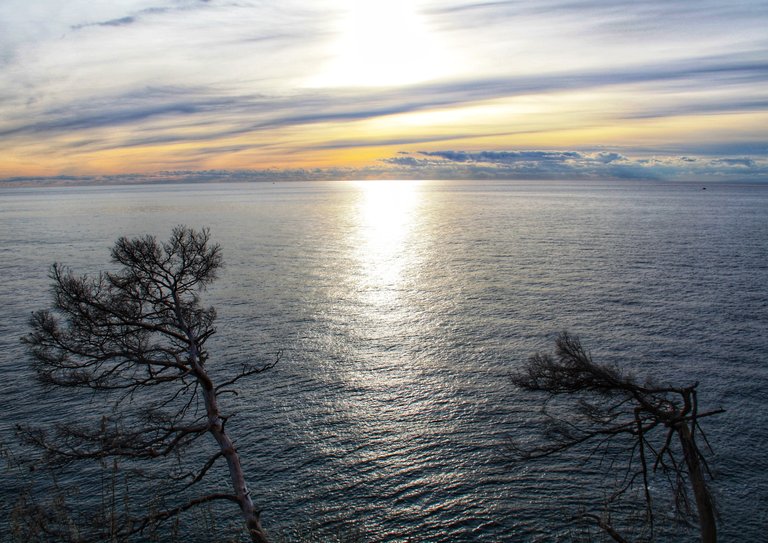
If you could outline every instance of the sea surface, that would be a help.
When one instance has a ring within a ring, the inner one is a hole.
[[[218,332],[209,342],[210,366],[223,377],[229,369],[282,357],[274,369],[240,385],[240,395],[221,398],[226,410],[238,414],[227,424],[246,463],[246,472],[266,527],[275,531],[306,522],[327,533],[356,526],[370,542],[510,542],[578,540],[569,519],[578,511],[599,511],[610,490],[609,466],[589,467],[570,457],[531,463],[518,462],[509,443],[537,443],[540,399],[515,389],[508,377],[534,352],[551,350],[558,331],[577,333],[597,360],[616,363],[640,375],[679,385],[699,382],[701,409],[725,408],[725,413],[702,422],[713,448],[709,455],[723,541],[759,542],[768,529],[768,184],[679,184],[659,182],[443,181],[339,181],[0,189],[0,442],[13,449],[16,423],[46,424],[101,409],[97,399],[44,393],[35,385],[19,337],[25,333],[29,313],[49,304],[49,265],[60,261],[85,274],[109,268],[109,249],[119,236],[154,234],[163,240],[176,224],[207,228],[222,247],[226,266],[203,300],[218,309]],[[12,470],[3,471],[0,492],[9,504],[18,488]],[[695,532],[683,530],[668,541],[695,541]]]

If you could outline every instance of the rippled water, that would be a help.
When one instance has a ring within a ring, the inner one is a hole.
[[[554,335],[564,328],[580,335],[596,357],[628,365],[638,372],[682,384],[699,380],[703,404],[728,410],[709,424],[723,541],[762,541],[768,528],[768,462],[765,455],[768,433],[768,185],[708,185],[652,183],[426,182],[335,182],[26,189],[0,190],[0,356],[2,441],[12,442],[11,429],[18,420],[52,420],[59,417],[48,396],[35,397],[17,338],[24,333],[28,313],[47,303],[47,267],[55,260],[90,273],[106,266],[109,248],[118,236],[154,233],[163,239],[174,225],[208,226],[224,250],[227,267],[204,300],[219,309],[219,332],[211,342],[212,364],[231,365],[283,355],[278,367],[254,381],[227,405],[239,413],[229,424],[247,464],[247,471],[268,528],[312,517],[324,528],[351,522],[363,527],[369,541],[570,541],[562,520],[581,505],[601,503],[600,476],[565,461],[527,466],[509,464],[509,439],[530,440],[537,406],[509,385],[508,373],[535,351],[550,348]],[[75,415],[84,407],[72,400],[65,411]]]

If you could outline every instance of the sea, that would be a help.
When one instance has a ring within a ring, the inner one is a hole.
[[[768,183],[627,181],[429,181],[320,181],[9,188],[0,189],[0,438],[5,451],[18,451],[16,424],[49,425],[109,409],[96,396],[40,389],[19,338],[26,333],[30,312],[50,305],[49,268],[58,261],[85,275],[111,268],[108,251],[118,237],[152,234],[164,240],[176,224],[208,229],[222,248],[225,266],[201,301],[218,309],[217,332],[209,342],[211,372],[221,380],[244,365],[280,360],[272,370],[238,383],[238,394],[221,397],[252,491],[267,529],[275,532],[310,525],[315,534],[358,533],[359,542],[559,542],[587,540],[574,518],[585,512],[602,513],[621,476],[617,462],[589,457],[589,449],[536,461],[521,461],[515,449],[544,441],[543,398],[516,388],[510,378],[533,353],[552,351],[555,337],[563,330],[579,336],[596,361],[615,364],[639,377],[680,386],[698,383],[700,410],[724,409],[724,413],[701,420],[710,447],[706,447],[722,542],[763,542],[768,527]],[[656,520],[662,541],[696,541],[696,530],[676,522],[671,513]],[[12,505],[19,492],[18,472],[6,465],[0,476],[0,500]],[[664,496],[663,480],[653,490]]]

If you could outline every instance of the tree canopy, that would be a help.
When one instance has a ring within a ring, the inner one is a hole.
[[[104,272],[95,277],[80,276],[58,263],[51,267],[53,307],[33,313],[30,333],[22,339],[31,353],[38,380],[47,387],[81,388],[105,395],[105,407],[97,424],[58,425],[53,431],[26,426],[19,428],[26,441],[43,450],[47,461],[59,464],[92,459],[169,460],[186,465],[188,457],[181,453],[208,435],[216,444],[215,451],[195,468],[175,466],[167,481],[183,482],[180,488],[187,490],[197,484],[221,459],[226,463],[231,488],[189,498],[163,510],[123,519],[117,534],[130,535],[205,502],[228,501],[238,505],[251,539],[258,543],[268,542],[246,481],[239,453],[225,427],[227,417],[220,408],[218,396],[241,379],[265,371],[277,362],[245,365],[236,369],[228,380],[215,384],[207,368],[210,356],[205,344],[215,332],[216,310],[201,305],[200,295],[216,278],[223,261],[220,246],[211,242],[209,231],[181,226],[174,228],[168,241],[160,243],[154,236],[118,239],[110,253],[117,270]]]

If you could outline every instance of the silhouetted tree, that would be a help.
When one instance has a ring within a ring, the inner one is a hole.
[[[81,388],[105,395],[105,413],[96,424],[59,425],[52,431],[23,427],[18,428],[26,441],[43,450],[47,461],[61,464],[86,459],[139,461],[159,459],[186,461],[188,447],[197,442],[209,435],[216,442],[215,452],[192,470],[174,468],[175,473],[168,476],[168,486],[177,481],[188,496],[190,487],[201,481],[219,460],[226,462],[231,487],[229,491],[206,493],[143,516],[124,518],[115,533],[121,536],[140,533],[146,528],[202,504],[222,500],[237,503],[253,543],[268,542],[246,482],[237,448],[225,428],[227,417],[222,412],[217,398],[240,379],[265,371],[276,363],[243,366],[225,382],[214,384],[207,367],[209,356],[205,343],[214,333],[215,309],[201,307],[199,295],[214,280],[222,262],[220,245],[211,243],[208,230],[197,231],[179,225],[164,244],[149,236],[118,240],[110,253],[118,271],[101,273],[97,277],[77,276],[59,264],[52,266],[53,308],[33,313],[30,333],[21,340],[30,348],[39,382],[48,387]]]
[[[707,482],[709,471],[699,440],[709,445],[699,423],[701,419],[720,413],[722,409],[700,412],[697,397],[697,383],[686,387],[661,386],[649,381],[641,383],[633,376],[615,366],[595,363],[578,338],[563,331],[556,340],[555,355],[536,353],[513,378],[515,384],[525,390],[542,392],[550,396],[573,396],[577,401],[551,420],[548,442],[532,449],[517,450],[525,458],[541,458],[584,446],[591,447],[588,454],[610,454],[613,462],[623,455],[625,470],[623,481],[613,498],[618,497],[640,480],[646,508],[647,521],[653,526],[653,503],[649,478],[655,473],[665,478],[673,490],[678,511],[697,517],[702,543],[714,543],[717,539],[715,509]],[[584,514],[619,543],[626,541],[608,519],[592,514]],[[629,437],[621,444],[615,443],[618,436]],[[689,492],[694,495],[695,509],[690,505]]]

